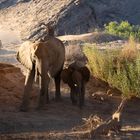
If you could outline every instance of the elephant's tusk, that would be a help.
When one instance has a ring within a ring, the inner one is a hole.
[[[73,85],[76,87],[79,85],[75,84]]]
[[[35,82],[37,82],[38,74],[37,67],[35,67]]]
[[[48,77],[51,78],[51,75],[48,71]]]

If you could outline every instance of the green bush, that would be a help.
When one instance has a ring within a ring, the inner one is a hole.
[[[105,31],[108,33],[122,37],[127,39],[128,38],[131,36],[133,36],[136,40],[140,41],[140,26],[138,25],[129,25],[131,24],[126,21],[122,21],[121,23],[113,22],[111,22],[107,25],[105,25]]]
[[[122,49],[115,49],[99,50],[94,46],[89,45],[84,47],[84,52],[88,59],[88,64],[90,68],[91,72],[94,76],[107,82],[108,82],[111,87],[114,87],[118,89],[124,94],[121,95],[129,97],[134,96],[140,97],[140,52],[135,48],[137,47],[131,47],[129,46],[130,47],[125,47]]]

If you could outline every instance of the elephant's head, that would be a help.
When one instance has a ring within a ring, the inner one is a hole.
[[[61,74],[61,78],[63,81],[63,82],[68,84],[71,90],[70,95],[71,95],[71,99],[73,104],[77,104],[77,102],[80,108],[81,108],[84,104],[85,88],[85,84],[89,81],[90,76],[90,72],[88,68],[85,66],[78,68],[73,67],[69,66],[69,67],[63,70]]]

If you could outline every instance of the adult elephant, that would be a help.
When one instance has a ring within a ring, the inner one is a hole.
[[[90,76],[90,72],[88,68],[87,67],[80,64],[80,63],[75,62],[70,65],[69,66],[68,68],[64,69],[63,70],[61,73],[61,77],[64,83],[67,83],[70,88],[70,94],[71,100],[73,104],[77,104],[77,102],[79,106],[81,109],[84,104],[85,96],[85,85],[89,80]]]
[[[63,43],[58,39],[52,36],[46,38],[46,40],[42,40],[34,42],[28,41],[24,42],[19,49],[17,55],[17,60],[25,66],[28,70],[27,76],[26,76],[24,92],[22,104],[20,110],[23,111],[28,111],[29,107],[29,99],[32,86],[34,79],[36,80],[37,76],[39,78],[40,92],[39,107],[43,106],[44,104],[49,102],[48,85],[49,87],[50,76],[54,78],[55,80],[55,85],[56,89],[55,96],[56,99],[59,99],[61,95],[60,94],[60,74],[63,67],[65,56],[65,49]]]

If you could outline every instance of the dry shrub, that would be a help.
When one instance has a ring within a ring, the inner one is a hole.
[[[109,83],[109,85],[118,89],[123,93],[123,96],[131,97],[132,96],[140,96],[140,53],[136,46],[136,44],[132,38],[130,38],[129,42],[122,48],[124,49],[112,49],[100,50],[96,48],[96,46],[89,45],[84,47],[84,52],[88,59],[88,63],[91,70],[91,72],[94,76],[103,80]]]
[[[127,42],[129,43],[126,43],[124,48],[121,50],[120,57],[123,59],[125,59],[129,61],[135,61],[138,55],[138,51],[136,42],[135,42],[133,37],[130,37],[129,41]]]
[[[129,38],[131,35],[135,40],[140,41],[140,26],[138,25],[132,25],[127,21],[122,21],[119,23],[115,21],[113,22],[111,22],[107,25],[105,25],[105,31],[110,34],[116,35],[123,38]]]
[[[90,132],[91,129],[95,129],[99,124],[103,123],[103,120],[99,117],[96,115],[91,114],[89,117],[90,118],[83,118],[84,122],[84,124],[73,128],[72,130],[75,131],[85,131],[89,130]]]

